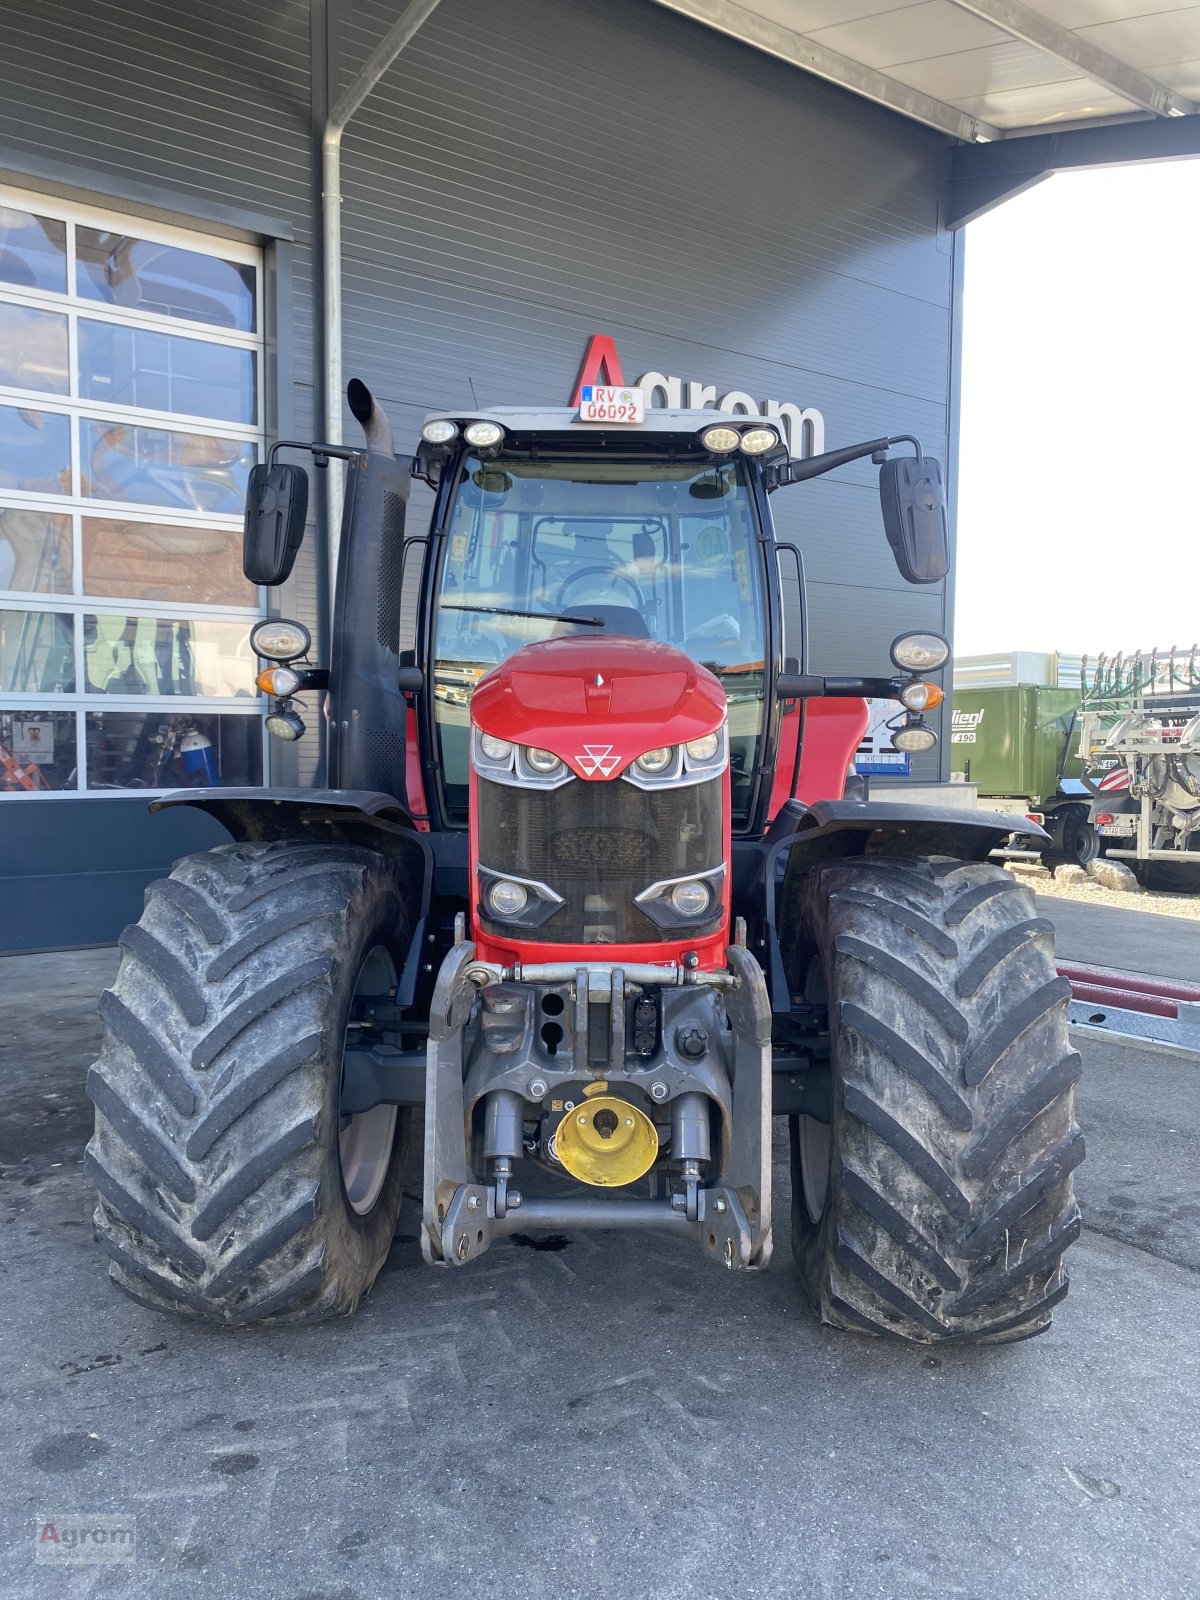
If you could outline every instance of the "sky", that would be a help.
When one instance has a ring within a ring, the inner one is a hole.
[[[1108,653],[1194,643],[1200,634],[1200,159],[1055,176],[967,226],[955,646],[957,656],[1014,650]]]

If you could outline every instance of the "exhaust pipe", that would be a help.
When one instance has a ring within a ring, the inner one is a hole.
[[[354,378],[347,384],[347,399],[351,412],[363,430],[368,450],[391,457],[395,455],[393,432],[389,420],[367,386],[361,380]]]

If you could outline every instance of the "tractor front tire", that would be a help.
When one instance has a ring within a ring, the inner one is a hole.
[[[178,861],[170,877],[149,886],[142,920],[121,934],[123,957],[116,983],[100,1000],[104,1042],[86,1083],[97,1114],[85,1166],[98,1192],[95,1236],[111,1258],[110,1277],[121,1289],[148,1306],[228,1324],[313,1320],[351,1312],[371,1286],[387,1255],[400,1209],[409,1116],[391,1105],[343,1119],[340,1112],[343,1049],[353,996],[394,986],[407,954],[406,898],[396,866],[367,849],[286,843],[225,845]]]
[[[1012,1342],[1046,1330],[1068,1284],[1062,1255],[1081,1230],[1071,1177],[1085,1150],[1073,1109],[1080,1059],[1067,1038],[1068,983],[1055,974],[1050,923],[1036,917],[1032,894],[999,866],[939,859],[860,858],[819,866],[810,874],[787,945],[795,992],[829,1005],[832,1124],[792,1118],[793,1247],[805,1287],[824,1321],[840,1328],[925,1342]]]

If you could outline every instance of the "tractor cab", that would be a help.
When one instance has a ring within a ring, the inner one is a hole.
[[[762,467],[787,459],[779,432],[766,418],[714,423],[711,411],[665,413],[634,429],[579,424],[575,414],[496,410],[478,418],[428,418],[417,459],[417,473],[440,488],[439,541],[422,610],[432,702],[432,740],[447,821],[460,824],[467,819],[470,693],[483,676],[525,646],[573,637],[601,650],[614,638],[670,647],[716,676],[727,698],[733,825],[746,832],[756,808],[768,722],[768,690],[782,651],[774,604],[776,580],[764,536]],[[488,450],[470,444],[470,433],[490,437],[494,428],[500,435]],[[704,434],[721,434],[719,451],[704,447]]]

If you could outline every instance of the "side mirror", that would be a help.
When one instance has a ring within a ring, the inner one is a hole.
[[[916,584],[934,583],[945,577],[949,569],[949,534],[941,464],[931,457],[900,456],[888,459],[881,465],[879,485],[882,513],[886,535],[900,572],[908,582]]]
[[[304,533],[308,499],[308,478],[304,469],[295,464],[255,465],[249,476],[243,533],[243,569],[247,579],[255,584],[278,586],[290,576]]]

